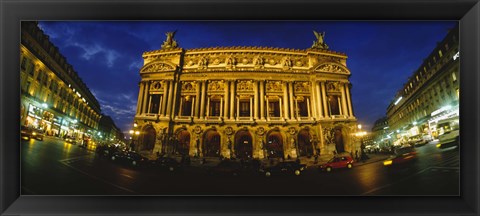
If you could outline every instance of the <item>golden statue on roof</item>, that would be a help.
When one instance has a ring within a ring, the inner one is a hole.
[[[176,30],[173,32],[166,32],[166,37],[167,37],[165,41],[163,43],[161,47],[163,49],[167,49],[179,47],[178,46],[177,42],[173,39],[173,38],[176,32]]]
[[[316,41],[313,41],[313,44],[311,48],[322,49],[327,49],[329,48],[327,44],[324,42],[325,32],[322,32],[320,33],[314,30],[315,31],[313,31],[317,39]]]

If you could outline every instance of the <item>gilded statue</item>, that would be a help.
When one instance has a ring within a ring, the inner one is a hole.
[[[176,31],[176,30],[173,32],[166,32],[166,39],[163,43],[161,47],[163,49],[175,48],[178,47],[178,46],[177,42],[173,39],[175,35]]]
[[[313,31],[315,35],[317,40],[312,42],[314,43],[313,44],[311,48],[323,49],[327,49],[329,48],[325,42],[324,43],[325,32],[322,32],[320,33],[314,30],[315,31]]]

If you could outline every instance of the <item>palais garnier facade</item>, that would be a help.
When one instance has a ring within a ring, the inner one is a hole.
[[[174,38],[175,32],[168,32],[166,39],[159,50],[143,52],[144,65],[140,70],[139,94],[136,114],[134,118],[136,128],[140,133],[133,139],[135,150],[155,154],[172,154],[202,157],[245,158],[293,158],[353,151],[359,147],[354,138],[356,123],[351,100],[351,85],[349,81],[350,72],[346,63],[347,58],[345,54],[329,50],[324,41],[324,33],[314,32],[316,37],[312,47],[304,50],[260,47],[220,47],[189,49],[182,49]]]

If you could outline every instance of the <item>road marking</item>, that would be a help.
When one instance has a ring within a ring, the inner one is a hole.
[[[112,183],[98,177],[91,175],[90,174],[83,171],[79,169],[74,167],[63,161],[59,161],[66,166],[67,166],[75,170],[76,171],[81,173],[92,178],[102,182],[108,184],[117,188],[128,192],[136,194],[135,193],[135,192],[131,190],[126,188]]]
[[[390,187],[394,185],[414,177],[415,176],[429,170],[433,171],[437,171],[437,169],[442,169],[457,170],[458,172],[458,168],[452,167],[428,167],[418,172],[406,177],[395,182],[390,183],[376,188],[370,190],[364,193],[361,194],[363,195],[367,195],[374,192],[385,188]]]
[[[129,175],[125,174],[121,174],[121,176],[122,176],[133,179],[133,177]]]

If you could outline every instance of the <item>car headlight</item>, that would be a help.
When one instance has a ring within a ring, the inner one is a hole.
[[[387,160],[383,162],[384,166],[387,166],[392,164],[394,162],[391,160]]]
[[[441,147],[441,144],[437,144],[436,147],[439,148]]]
[[[32,135],[36,135],[35,131],[34,133],[33,131]]]

